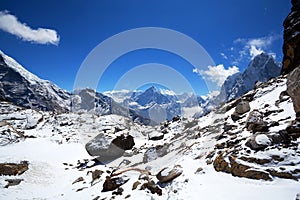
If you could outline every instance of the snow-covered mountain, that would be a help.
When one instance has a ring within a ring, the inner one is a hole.
[[[249,195],[254,199],[295,199],[299,190],[300,136],[296,129],[289,128],[290,124],[296,117],[291,99],[286,93],[286,77],[280,77],[261,84],[238,99],[225,104],[218,110],[212,112],[198,119],[177,117],[158,126],[144,126],[133,122],[128,118],[117,115],[99,116],[93,113],[66,113],[56,114],[26,109],[4,102],[0,102],[0,145],[0,182],[0,198],[7,199],[79,199],[104,199],[199,199],[199,192],[204,199],[249,199]],[[6,173],[12,173],[11,177]]]
[[[281,68],[281,64],[275,61],[272,56],[265,53],[261,53],[263,54],[258,55],[251,61],[246,69],[243,73],[237,73],[227,78],[221,88],[220,94],[216,98],[216,102],[225,102],[236,98],[246,93],[254,88],[256,82],[266,82],[271,78],[276,77],[280,75]]]
[[[29,108],[51,111],[65,111],[69,109],[69,102],[70,94],[49,81],[41,79],[26,70],[12,58],[6,55],[0,50],[0,99],[11,102],[17,105]]]

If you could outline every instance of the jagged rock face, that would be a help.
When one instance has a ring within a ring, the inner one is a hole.
[[[282,74],[286,74],[292,71],[297,67],[300,65],[300,1],[298,0],[292,0],[292,6],[290,14],[287,16],[283,24],[284,28],[284,34],[283,55],[284,53],[283,61]]]
[[[39,79],[24,69],[12,59],[0,52],[0,100],[8,101],[20,106],[30,108],[41,110],[52,111],[64,111],[68,110],[69,94],[65,91],[59,88],[55,85],[48,81],[43,80]]]
[[[244,94],[253,89],[257,81],[264,82],[268,81],[270,78],[277,77],[280,73],[280,64],[276,62],[272,56],[265,53],[256,56],[249,64],[246,70],[242,73],[237,73],[227,78],[221,88],[220,94],[216,97],[215,101],[218,103],[223,102],[234,99]]]
[[[284,35],[283,54],[284,52],[283,63],[282,74],[286,74],[289,73],[287,79],[287,92],[291,97],[293,101],[294,108],[298,118],[300,114],[300,84],[299,80],[300,72],[300,0],[292,0],[292,8],[290,13],[287,17],[284,22]]]

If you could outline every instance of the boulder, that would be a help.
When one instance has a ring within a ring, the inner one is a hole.
[[[103,188],[102,192],[111,191],[112,191],[118,188],[122,185],[126,183],[129,179],[125,176],[119,177],[115,177],[113,178],[109,176],[107,176],[105,182],[103,184]]]
[[[268,135],[260,133],[259,133],[252,135],[245,144],[247,146],[253,150],[259,151],[264,149],[272,144],[272,140],[268,137]]]
[[[241,101],[236,105],[234,113],[231,116],[232,120],[235,121],[239,120],[242,116],[245,113],[249,111],[250,111],[250,106],[248,101],[243,100]]]
[[[148,133],[148,139],[151,140],[160,140],[164,138],[164,133],[162,132],[154,131],[150,131],[152,132]]]
[[[156,177],[159,181],[161,183],[166,183],[170,182],[182,174],[183,171],[182,170],[180,165],[176,165],[172,167],[163,168],[156,176]]]
[[[88,153],[92,156],[98,156],[98,159],[102,162],[106,162],[111,161],[122,156],[125,151],[131,149],[134,145],[134,140],[132,136],[130,135],[126,135],[122,134],[122,135],[116,137],[108,136],[104,134],[100,134],[86,144],[85,147]]]
[[[260,132],[267,132],[269,128],[268,129],[268,125],[265,121],[264,123],[263,116],[264,116],[263,113],[262,113],[257,110],[254,110],[250,112],[246,120],[246,126],[247,130],[253,132],[253,133]]]
[[[249,111],[250,111],[250,105],[248,101],[242,101],[238,103],[235,109],[235,111],[236,113],[241,115]]]
[[[15,176],[16,175],[20,175],[24,173],[24,172],[28,170],[28,165],[29,165],[28,161],[22,161],[22,162],[18,164],[16,163],[0,163],[0,175],[7,175],[11,176],[11,175]]]

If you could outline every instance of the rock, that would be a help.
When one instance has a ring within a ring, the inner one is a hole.
[[[12,163],[0,163],[0,175],[11,175],[15,176],[16,175],[20,175],[24,173],[24,172],[28,170],[28,165],[29,165],[28,161],[21,161],[21,163],[20,164]]]
[[[272,143],[271,139],[265,134],[259,133],[252,135],[247,141],[245,144],[245,145],[253,150],[260,151],[258,150],[262,150],[271,145]]]
[[[235,157],[231,156],[229,156],[229,162],[226,161],[223,155],[223,152],[216,157],[216,158],[214,162],[214,167],[216,171],[220,172],[231,173],[233,176],[242,177],[253,179],[272,180],[272,179],[269,174],[270,173],[261,170],[257,170],[249,166],[242,164],[239,162],[237,162]]]
[[[76,179],[72,184],[76,184],[75,183],[84,181],[84,178],[82,177],[80,177]]]
[[[300,200],[300,194],[299,192],[296,196],[296,200]]]
[[[250,131],[254,133],[259,132],[267,132],[269,128],[267,123],[263,121],[263,114],[257,110],[254,110],[250,112],[246,120],[246,127],[248,131]]]
[[[113,177],[107,176],[105,182],[103,184],[103,188],[102,192],[111,191],[112,191],[118,188],[122,185],[126,183],[129,179],[125,176],[112,178]]]
[[[292,173],[288,172],[279,172],[273,169],[268,169],[267,171],[273,176],[280,177],[278,178],[290,179],[298,181],[298,178],[297,177],[292,175]]]
[[[296,121],[292,121],[294,122],[289,126],[286,129],[288,136],[290,136],[293,140],[297,140],[300,136],[300,123]]]
[[[93,185],[94,181],[100,178],[101,176],[104,172],[100,170],[96,169],[97,170],[92,171],[92,178],[91,185]]]
[[[290,144],[291,140],[291,138],[286,130],[281,130],[277,133],[272,133],[268,134],[268,137],[272,140],[272,144]]]
[[[200,167],[196,170],[195,174],[204,173],[203,169],[204,168]]]
[[[248,101],[242,101],[238,103],[235,109],[235,111],[236,113],[241,115],[249,111],[250,111],[250,106]]]
[[[145,163],[150,162],[158,158],[158,157],[162,157],[168,153],[168,145],[163,145],[165,146],[159,145],[158,146],[152,147],[149,148],[145,153],[143,158],[143,162]]]
[[[141,191],[142,190],[148,189],[152,194],[156,194],[155,193],[159,195],[160,196],[162,195],[162,191],[159,186],[157,186],[153,180],[149,180],[146,184],[145,182],[141,187]]]
[[[148,139],[151,140],[160,140],[164,138],[164,133],[156,131],[150,131],[152,132],[148,133]]]
[[[298,0],[292,0],[292,6],[291,11],[287,17],[286,18],[283,24],[284,28],[284,34],[283,55],[284,53],[282,64],[283,64],[281,74],[287,74],[294,70],[294,69],[300,65],[300,33],[299,35],[300,27],[300,5]]]
[[[114,138],[111,137],[104,134],[99,134],[93,139],[85,145],[85,147],[88,153],[92,156],[98,156],[98,160],[102,162],[106,162],[111,161],[122,156],[125,151],[131,149],[134,145],[134,140],[132,136],[130,135],[125,135],[123,134]]]
[[[138,186],[138,185],[142,184],[138,181],[137,181],[133,183],[132,190],[135,190]]]
[[[269,174],[270,173],[261,170],[257,170],[249,166],[241,164],[241,163],[236,162],[236,158],[232,157],[229,157],[231,168],[231,174],[234,176],[243,177],[253,179],[272,180],[272,179]]]
[[[161,170],[156,176],[156,177],[159,181],[161,183],[165,183],[170,182],[182,174],[183,171],[182,170],[180,165],[176,165],[173,167],[168,167]]]
[[[220,154],[219,154],[216,158],[213,163],[214,169],[218,172],[222,171],[221,172],[231,173],[231,169],[228,162],[226,161],[225,160],[222,153]]]
[[[9,182],[8,183],[4,188],[7,188],[11,186],[15,186],[20,184],[22,180],[23,181],[25,179],[7,179],[5,181]]]
[[[299,81],[300,73],[300,64],[298,67],[288,74],[287,79],[287,91],[293,102],[294,109],[296,113],[296,116],[299,117],[300,115],[300,79]],[[299,41],[300,39],[300,34],[299,36]],[[300,58],[299,61],[300,63]],[[298,49],[300,50],[300,48]],[[300,55],[300,51],[299,52]],[[300,43],[299,44],[300,46]]]
[[[122,194],[124,190],[123,188],[119,187],[117,190],[117,191],[112,192],[112,195],[122,195]]]
[[[242,100],[238,102],[235,108],[235,110],[234,112],[231,116],[232,120],[235,121],[239,120],[242,116],[245,113],[249,111],[250,111],[250,107],[249,102],[245,100]]]
[[[132,149],[135,144],[134,142],[134,138],[130,135],[125,135],[123,134],[115,138],[112,142],[112,144],[113,144],[120,148],[124,150],[128,150]]]

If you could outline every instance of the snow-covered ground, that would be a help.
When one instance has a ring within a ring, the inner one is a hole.
[[[300,182],[295,180],[272,177],[272,181],[255,180],[233,176],[229,173],[217,172],[213,165],[213,160],[218,153],[226,152],[230,154],[233,148],[217,149],[216,145],[229,141],[234,141],[233,137],[240,139],[239,143],[241,147],[237,156],[248,156],[254,158],[269,158],[276,155],[285,159],[281,162],[273,162],[262,165],[247,163],[255,169],[263,171],[270,167],[276,169],[284,167],[286,171],[298,169],[300,160],[299,139],[293,141],[296,146],[288,147],[268,148],[263,151],[252,151],[244,144],[252,134],[244,126],[248,113],[235,123],[230,117],[235,108],[223,112],[214,111],[199,119],[188,117],[174,120],[157,126],[149,127],[137,124],[124,117],[114,115],[100,116],[90,113],[72,113],[56,114],[25,109],[4,102],[0,102],[0,128],[1,133],[0,140],[0,163],[18,163],[25,160],[29,162],[29,169],[24,173],[18,176],[0,176],[0,199],[112,199],[145,199],[228,199],[232,200],[249,199],[263,200],[267,199],[282,200],[295,199],[300,190]],[[285,90],[285,78],[271,82],[267,85],[256,90],[253,99],[250,103],[251,111],[257,109],[263,112],[283,109],[279,112],[271,113],[265,120],[269,123],[276,120],[280,124],[269,128],[270,133],[285,129],[295,117],[291,101],[287,100],[276,104],[281,92]],[[128,134],[134,137],[135,146],[130,150],[126,150],[124,156],[109,163],[101,164],[86,152],[85,144],[100,133],[113,137],[123,134]],[[102,192],[103,186],[107,176],[120,172],[120,174],[113,177],[122,177],[129,180],[122,186],[122,195],[112,194],[118,190]],[[182,174],[169,183],[158,183],[157,173],[166,167],[171,170],[174,165],[181,167]],[[162,190],[162,195],[152,194],[148,189],[141,190],[145,175],[151,180]],[[233,129],[234,135],[222,137],[225,122],[226,123],[237,127]],[[6,179],[19,178],[24,179],[19,185],[4,188],[7,183]],[[255,142],[266,145],[271,145],[267,135],[262,134],[257,137]],[[102,170],[101,178],[93,178],[94,170]],[[149,140],[153,135],[158,136],[163,132],[163,138],[158,140]],[[141,184],[136,189],[132,188],[138,180]],[[215,156],[207,157],[210,152],[215,152]],[[151,171],[151,175],[144,174]]]

